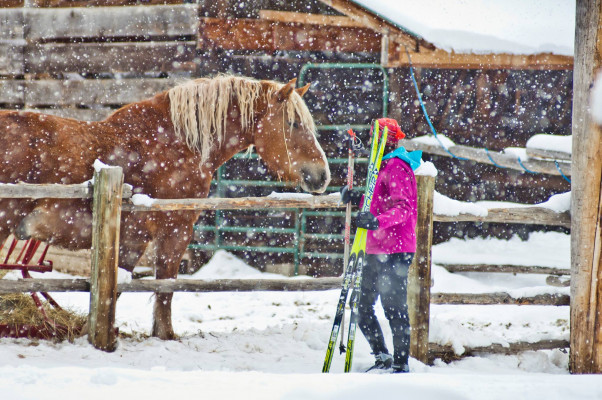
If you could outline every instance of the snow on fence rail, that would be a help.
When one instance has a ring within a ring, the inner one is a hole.
[[[442,156],[450,157],[455,156],[455,157],[490,165],[522,171],[543,173],[553,175],[560,175],[571,176],[571,165],[570,160],[565,156],[550,160],[531,158],[522,161],[514,154],[508,154],[501,152],[489,151],[485,149],[453,144],[444,149],[441,144],[435,143],[429,143],[425,141],[417,139],[405,139],[400,142],[408,151],[421,150],[427,153]],[[554,157],[550,153],[549,157]],[[538,155],[542,155],[541,151]]]

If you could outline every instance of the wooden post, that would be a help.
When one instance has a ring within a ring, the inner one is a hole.
[[[569,368],[572,373],[602,373],[602,326],[601,322],[602,302],[601,297],[602,291],[601,245],[600,240],[602,234],[601,223],[602,132],[593,124],[590,112],[590,92],[596,73],[600,68],[602,52],[601,0],[578,0],[577,4],[573,84],[572,139],[571,256],[571,312],[570,351]]]
[[[94,175],[95,188],[93,198],[93,220],[91,273],[90,286],[89,341],[94,347],[106,351],[114,351],[116,346],[116,337],[114,327],[116,298],[117,300],[117,276],[120,222],[123,184],[123,173],[121,167],[103,167],[96,171]]]
[[[433,203],[435,178],[430,176],[416,176],[418,192],[418,214],[416,231],[417,241],[417,247],[415,257],[409,270],[408,283],[408,293],[407,297],[411,328],[410,355],[424,363],[428,363],[428,350],[430,307],[431,267],[431,248],[433,232]]]

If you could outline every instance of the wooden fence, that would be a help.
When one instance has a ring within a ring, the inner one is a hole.
[[[114,317],[117,292],[147,292],[166,293],[180,291],[189,292],[242,291],[308,291],[337,289],[341,284],[341,278],[322,278],[302,280],[279,279],[275,280],[233,280],[227,279],[210,281],[190,280],[134,280],[129,283],[116,283],[120,212],[124,210],[142,212],[148,211],[280,208],[342,208],[338,196],[313,196],[289,198],[168,199],[155,199],[142,205],[131,201],[132,192],[123,183],[121,168],[107,167],[95,172],[95,185],[58,185],[0,184],[0,198],[93,198],[93,245],[91,279],[42,279],[0,280],[0,294],[32,291],[63,292],[77,291],[90,292],[90,327],[89,340],[97,348],[111,351],[115,345]],[[569,298],[565,295],[543,295],[515,298],[506,293],[464,294],[430,292],[432,221],[472,220],[482,222],[514,222],[540,224],[544,216],[557,225],[567,225],[568,213],[561,213],[550,219],[552,211],[536,207],[514,208],[510,210],[522,216],[520,220],[511,217],[509,221],[502,218],[507,212],[490,212],[486,217],[463,214],[455,217],[433,214],[434,177],[418,176],[419,210],[417,234],[419,244],[414,262],[410,268],[408,298],[413,330],[410,354],[426,363],[434,356],[450,359],[456,358],[451,347],[428,344],[430,304],[470,304],[569,305]],[[564,341],[546,341],[532,344],[532,349],[567,347]],[[518,351],[526,349],[529,345],[524,343],[510,348]],[[559,274],[564,271],[544,269],[538,272]],[[485,349],[467,349],[466,355]],[[524,272],[509,268],[503,268],[504,272]],[[488,272],[494,267],[489,266],[482,270]],[[511,351],[503,347],[502,352]]]

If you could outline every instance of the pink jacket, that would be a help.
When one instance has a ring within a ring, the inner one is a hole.
[[[383,161],[376,183],[372,201],[370,211],[379,221],[379,229],[374,231],[368,231],[366,249],[366,254],[390,254],[406,252],[412,253],[416,251],[417,194],[417,187],[414,173],[409,164],[398,158],[394,157]]]

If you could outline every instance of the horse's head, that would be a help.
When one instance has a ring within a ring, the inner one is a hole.
[[[309,84],[302,88],[295,89],[296,78],[285,84],[276,86],[273,82],[269,82],[268,94],[266,98],[267,106],[257,122],[254,143],[258,154],[264,161],[270,170],[285,180],[299,183],[305,191],[323,193],[330,181],[330,172],[326,156],[316,138],[314,121],[302,97],[309,88]]]
[[[176,86],[169,91],[170,113],[176,135],[185,140],[191,150],[198,152],[202,166],[209,162],[214,169],[241,149],[253,145],[270,170],[286,181],[298,182],[305,191],[324,192],[330,180],[330,173],[326,157],[315,137],[315,127],[313,119],[302,97],[309,87],[295,89],[295,79],[286,84],[228,75],[221,75],[210,79],[202,78]],[[233,133],[237,136],[225,137]]]

